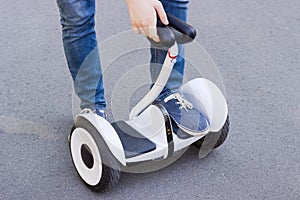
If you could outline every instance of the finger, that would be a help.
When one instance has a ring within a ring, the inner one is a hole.
[[[148,30],[148,37],[149,37],[155,41],[155,42],[159,42],[160,41],[158,35],[157,36],[157,31],[156,27],[149,27]]]
[[[148,37],[152,39],[156,42],[159,42],[159,38],[157,34],[157,27],[156,29],[157,17],[156,13],[154,10],[152,18],[149,21],[149,26],[147,27],[147,31]]]
[[[157,1],[154,5],[154,7],[160,19],[164,25],[168,25],[169,24],[166,13],[161,2],[159,1]]]
[[[134,33],[139,34],[140,33],[138,28],[136,24],[134,24],[136,23],[132,24],[132,29]]]
[[[132,29],[134,33],[139,34],[140,34],[140,32],[138,28],[134,27],[132,28],[134,29]]]
[[[141,27],[140,29],[139,27],[139,32],[145,36],[148,36],[146,32],[145,27]]]

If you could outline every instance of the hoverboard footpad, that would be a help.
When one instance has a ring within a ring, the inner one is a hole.
[[[156,144],[149,140],[136,130],[134,129],[125,122],[123,121],[119,121],[112,123],[113,128],[114,128],[118,135],[120,139],[124,149],[126,158],[131,158],[148,152],[152,151],[156,149]]]

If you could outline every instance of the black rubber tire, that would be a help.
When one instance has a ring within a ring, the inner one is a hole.
[[[228,134],[230,127],[230,122],[229,117],[228,115],[225,123],[222,128],[219,132],[210,132],[205,136],[199,140],[192,144],[199,149],[203,147],[205,143],[206,148],[212,147],[211,148],[211,149],[215,149],[222,145],[225,141],[228,135]]]
[[[99,149],[102,161],[102,175],[98,184],[94,185],[90,185],[84,181],[78,172],[76,168],[72,157],[72,160],[72,161],[77,173],[81,179],[87,186],[89,188],[94,191],[99,192],[104,192],[108,191],[116,184],[117,184],[120,178],[120,164],[112,154],[101,136],[96,129],[89,121],[84,118],[81,118],[76,121],[76,123],[72,128],[70,135],[70,141],[71,141],[72,134],[75,129],[80,127],[84,129],[89,132],[89,133],[93,138],[97,145],[98,149]],[[71,158],[72,156],[70,142],[69,143],[70,150]]]

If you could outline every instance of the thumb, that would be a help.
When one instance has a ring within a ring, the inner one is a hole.
[[[154,7],[161,21],[164,25],[168,25],[169,23],[169,21],[168,21],[166,13],[161,2],[159,1],[157,1],[154,5]]]

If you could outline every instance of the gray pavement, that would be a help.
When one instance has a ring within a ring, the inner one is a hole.
[[[299,147],[300,97],[300,2],[296,0],[240,1],[236,0],[224,1],[191,1],[189,20],[198,30],[197,41],[205,47],[220,69],[226,89],[231,118],[231,129],[229,137],[225,144],[201,160],[197,158],[197,152],[193,147],[174,164],[161,170],[145,174],[122,174],[120,182],[111,192],[103,194],[94,193],[83,185],[72,166],[66,137],[72,124],[71,79],[67,69],[62,46],[58,12],[55,1],[22,0],[17,2],[13,1],[2,1],[0,8],[0,45],[0,101],[0,199],[160,199],[300,199],[300,153]],[[100,0],[97,7],[97,27],[99,42],[103,41],[110,36],[129,29],[130,24],[125,1],[107,0]]]

